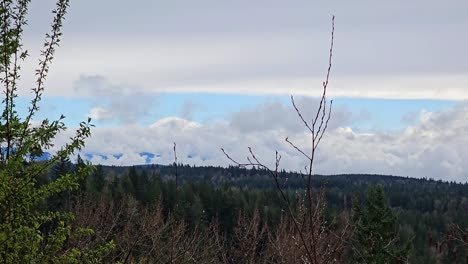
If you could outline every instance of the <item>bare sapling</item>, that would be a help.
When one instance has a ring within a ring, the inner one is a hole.
[[[347,220],[339,235],[332,231],[324,217],[324,212],[326,204],[323,189],[314,194],[312,187],[312,179],[314,175],[314,160],[320,143],[328,127],[332,111],[333,100],[327,100],[327,93],[332,63],[334,38],[334,16],[333,16],[327,73],[322,85],[322,93],[318,107],[313,118],[309,121],[303,115],[302,110],[297,107],[294,96],[291,95],[291,102],[295,111],[309,133],[311,145],[307,150],[291,141],[288,137],[284,138],[286,142],[306,159],[307,164],[304,171],[301,170],[301,175],[304,180],[305,189],[305,199],[300,199],[301,203],[297,206],[289,197],[279,173],[281,157],[278,151],[275,151],[275,163],[274,168],[269,167],[256,156],[252,147],[248,147],[249,154],[244,162],[240,162],[231,157],[223,148],[221,149],[227,158],[240,167],[256,167],[263,168],[272,178],[281,199],[285,202],[287,211],[288,217],[283,219],[276,233],[276,238],[270,238],[270,242],[280,239],[282,243],[271,243],[273,247],[291,247],[293,243],[296,250],[288,252],[295,252],[301,256],[293,256],[296,260],[276,256],[274,261],[287,262],[292,261],[296,263],[299,258],[305,263],[311,263],[315,264],[339,262],[339,258],[342,254],[345,246],[344,237],[348,233],[349,225]],[[300,212],[296,212],[298,207]],[[282,251],[277,248],[277,252]]]

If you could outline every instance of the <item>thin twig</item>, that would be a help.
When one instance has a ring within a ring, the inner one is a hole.
[[[317,147],[321,140],[328,126],[328,125],[331,115],[333,100],[332,101],[331,99],[330,104],[329,110],[328,117],[325,123],[325,127],[323,128],[322,132],[319,137],[317,141],[314,146],[314,148],[318,148]]]
[[[303,155],[310,161],[311,157],[308,156],[305,152],[300,149],[294,144],[289,140],[289,137],[287,137],[286,136],[285,141],[288,143],[299,152]]]
[[[293,95],[289,96],[291,97],[291,102],[296,112],[301,120],[311,133],[313,133],[313,128],[310,127],[308,123],[304,118],[302,115],[302,114],[298,108],[295,103],[294,97]]]
[[[176,190],[178,187],[178,173],[177,156],[176,148],[176,144],[174,141],[173,146],[174,158],[175,174],[175,180]]]

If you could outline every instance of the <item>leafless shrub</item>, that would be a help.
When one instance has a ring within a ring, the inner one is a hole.
[[[454,225],[456,224],[452,225],[448,232],[447,237],[447,239],[458,242],[461,246],[466,247],[468,247],[468,229],[467,227],[463,228],[458,225]]]
[[[96,200],[90,197],[83,195],[78,198],[72,206],[72,212],[76,217],[74,223],[75,226],[79,226],[91,228],[94,230],[94,236],[84,241],[79,239],[70,241],[70,243],[74,243],[78,244],[83,243],[99,243],[112,240],[116,231],[119,226],[123,213],[123,206],[116,206],[114,200],[102,195]]]
[[[101,197],[99,201],[94,203],[90,200],[77,202],[74,207],[77,216],[76,225],[91,227],[95,230],[94,239],[107,241],[113,240],[116,246],[108,260],[111,262],[136,263],[218,263],[218,253],[217,241],[212,238],[215,229],[202,230],[198,225],[191,231],[185,222],[177,220],[171,215],[164,217],[163,208],[159,201],[153,207],[141,206],[133,197],[127,197],[120,205],[115,205],[112,200]],[[95,241],[77,241],[77,243],[92,243]]]
[[[226,264],[231,262],[229,262],[227,239],[226,237],[220,230],[219,224],[217,220],[217,219],[213,219],[210,224],[210,232],[212,240],[214,244],[215,250],[215,252],[214,252],[217,257],[218,261],[217,263],[222,263]]]
[[[431,247],[438,261],[442,261],[442,259],[447,258],[457,261],[461,259],[465,259],[466,263],[468,263],[468,257],[466,254],[466,250],[468,250],[468,227],[462,227],[457,224],[453,224],[448,227],[444,237],[438,241],[434,241],[432,234],[428,240],[429,247]]]
[[[258,209],[255,209],[252,216],[248,216],[245,212],[239,212],[238,220],[234,229],[234,240],[230,252],[230,263],[261,263],[264,258],[264,252],[266,247],[267,229],[266,225],[262,223]]]
[[[349,235],[350,229],[346,214],[340,215],[340,220],[344,225],[339,232],[333,230],[331,225],[335,223],[329,223],[325,220],[324,211],[326,205],[324,199],[325,191],[322,189],[314,195],[315,207],[318,208],[314,213],[313,222],[309,222],[307,204],[304,199],[298,200],[297,205],[298,211],[296,215],[296,221],[300,221],[301,231],[296,229],[292,218],[285,215],[282,217],[279,225],[274,232],[269,232],[269,243],[268,254],[269,263],[341,263],[340,262],[346,246],[346,240]],[[312,262],[308,258],[307,248],[311,248],[317,251],[316,259]],[[301,235],[306,238],[306,244],[302,243]]]

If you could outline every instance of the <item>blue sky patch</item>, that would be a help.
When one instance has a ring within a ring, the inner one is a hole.
[[[136,122],[143,126],[148,126],[162,118],[174,116],[205,124],[221,120],[228,120],[231,115],[243,109],[253,108],[257,105],[274,102],[279,102],[292,110],[288,96],[233,95],[227,94],[217,94],[209,93],[205,94],[185,93],[165,93],[150,95],[156,98],[157,104],[149,105],[145,115],[141,116]],[[346,98],[334,98],[335,107],[343,107],[349,111],[355,116],[365,116],[352,124],[353,129],[359,131],[390,131],[402,129],[412,122],[411,116],[418,116],[420,111],[437,111],[454,106],[458,102],[445,100],[404,100],[382,99]],[[65,122],[68,127],[72,128],[84,120],[93,107],[89,99],[64,97],[44,97],[41,110],[36,117],[37,120],[45,118],[58,118],[62,112],[66,117]],[[98,127],[116,127],[120,125],[117,121],[108,120],[104,121],[94,120],[93,123]],[[27,104],[29,100],[22,98],[18,100],[20,114],[25,113]]]

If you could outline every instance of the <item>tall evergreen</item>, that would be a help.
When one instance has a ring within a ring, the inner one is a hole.
[[[102,192],[105,186],[106,182],[103,167],[102,165],[97,165],[93,174],[92,173],[92,178],[94,182],[94,186],[97,192],[100,193]]]
[[[370,264],[405,263],[409,254],[409,243],[403,243],[400,241],[397,223],[397,219],[385,199],[384,192],[382,186],[372,187],[368,189],[364,207],[356,202],[353,205],[353,215],[352,219],[355,226],[352,245],[353,257],[353,261],[356,263]]]

